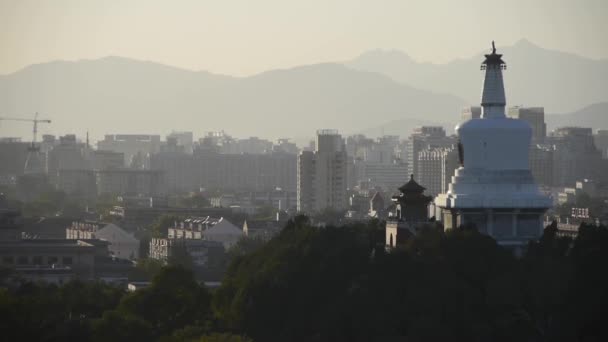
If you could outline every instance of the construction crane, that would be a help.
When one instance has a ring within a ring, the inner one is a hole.
[[[0,117],[0,121],[4,120],[5,121],[16,121],[29,122],[33,122],[33,138],[29,150],[34,151],[38,150],[35,144],[37,142],[38,124],[41,123],[51,123],[51,120],[47,119],[38,119],[38,115],[37,111],[34,116],[34,119],[19,118],[7,117]]]
[[[6,121],[10,121],[33,122],[33,135],[31,144],[28,148],[28,152],[24,169],[24,174],[40,174],[43,170],[40,158],[38,153],[40,149],[36,144],[37,140],[38,126],[39,123],[51,123],[51,120],[45,119],[38,119],[38,113],[36,112],[33,119],[20,118],[8,117],[0,117],[0,121],[4,120]]]

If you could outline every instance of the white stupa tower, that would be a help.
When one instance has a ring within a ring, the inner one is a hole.
[[[501,245],[519,248],[525,245],[529,240],[538,238],[543,232],[542,219],[544,213],[551,205],[551,199],[541,193],[529,169],[528,156],[532,132],[528,123],[518,119],[507,118],[505,114],[506,103],[502,71],[506,69],[506,64],[496,50],[492,41],[492,54],[487,54],[481,68],[485,73],[481,97],[482,114],[481,118],[468,120],[456,127],[459,143],[460,166],[452,177],[448,192],[437,196],[434,202],[446,230],[465,225],[473,226],[481,232],[494,237]]]

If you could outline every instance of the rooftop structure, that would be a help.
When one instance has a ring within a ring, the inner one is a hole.
[[[432,201],[432,197],[424,194],[426,188],[417,183],[414,179],[414,175],[410,175],[410,180],[399,188],[400,193],[392,197],[394,210],[389,215],[386,225],[385,234],[386,232],[386,247],[392,248],[405,242],[409,236],[416,233],[419,227],[429,222],[428,213],[428,204]]]

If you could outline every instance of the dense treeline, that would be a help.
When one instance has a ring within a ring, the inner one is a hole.
[[[338,341],[608,341],[605,323],[608,312],[608,230],[604,227],[582,226],[576,240],[558,236],[556,226],[548,226],[539,242],[531,243],[524,256],[517,258],[496,244],[494,240],[467,228],[445,233],[429,226],[398,250],[386,253],[383,246],[384,233],[379,222],[338,227],[315,228],[302,216],[289,222],[281,234],[262,246],[249,246],[246,251],[236,253],[220,288],[212,292],[197,283],[189,271],[178,267],[163,268],[155,277],[150,287],[131,294],[103,284],[73,282],[62,287],[28,284],[0,292],[0,321],[5,327],[1,330],[16,340],[57,341],[73,340],[88,341],[248,341]]]

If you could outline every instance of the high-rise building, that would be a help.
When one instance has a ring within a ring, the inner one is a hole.
[[[454,137],[447,136],[444,128],[440,126],[424,126],[415,129],[409,138],[407,147],[408,151],[407,155],[408,173],[413,174],[415,178],[419,179],[421,175],[418,167],[418,153],[423,150],[428,149],[444,147],[449,147],[456,143]]]
[[[355,159],[354,164],[354,172],[355,186],[365,181],[371,189],[378,187],[386,191],[391,191],[398,188],[403,181],[404,175],[407,175],[407,164],[397,161],[390,163],[372,163]]]
[[[92,169],[96,170],[115,169],[124,168],[124,154],[119,152],[99,150],[95,150],[89,154],[90,158],[90,164]]]
[[[544,109],[544,107],[526,107],[517,106],[513,107],[510,107],[508,111],[508,117],[525,121],[529,123],[532,128],[532,143],[539,143],[544,141],[547,135],[546,128]]]
[[[444,147],[427,149],[423,150],[418,153],[418,168],[420,176],[419,179],[420,183],[425,185],[428,194],[434,196],[447,191],[451,177],[458,166],[458,152],[454,145],[450,147]]]
[[[140,164],[143,161],[137,161],[136,159],[147,159],[150,154],[159,152],[161,143],[160,140],[160,135],[121,134],[114,135],[105,135],[104,140],[98,141],[97,146],[99,150],[106,150],[118,152],[123,152],[126,166],[131,167],[135,158],[136,164]],[[144,165],[147,160],[143,160]]]
[[[171,132],[167,137],[167,142],[170,138],[174,139],[175,143],[179,146],[182,146],[185,153],[190,154],[194,153],[193,152],[193,134],[192,132],[184,131],[180,132],[176,131]]]
[[[554,176],[559,170],[554,169],[554,159],[555,151],[554,146],[546,144],[533,144],[530,149],[529,160],[530,169],[535,180],[539,184],[546,187],[550,187],[554,186]]]
[[[97,189],[97,194],[130,195],[152,196],[166,194],[164,173],[162,171],[154,170],[117,169],[109,169],[107,170],[99,170],[95,172]]]
[[[593,134],[591,128],[573,127],[562,127],[553,131],[548,138],[548,142],[554,146],[555,150],[553,159],[554,179],[554,185],[559,186],[573,186],[577,180],[584,179],[598,179],[602,176],[601,163],[601,152],[595,147]]]
[[[279,188],[288,191],[296,191],[296,175],[297,155],[283,152],[276,152],[264,154],[232,154],[220,153],[213,149],[203,147],[195,150],[193,155],[177,151],[165,150],[151,156],[150,161],[150,169],[155,170],[162,170],[165,174],[169,193],[193,191],[197,191],[201,188],[212,189],[217,189],[225,191],[269,191]]]
[[[435,204],[440,209],[438,213],[446,229],[452,229],[464,225],[470,225],[482,233],[492,236],[499,244],[513,248],[516,252],[520,252],[530,239],[536,239],[542,234],[543,214],[552,205],[551,200],[542,193],[535,182],[529,167],[529,154],[532,130],[529,124],[524,120],[509,118],[505,115],[506,101],[502,73],[506,66],[501,55],[497,54],[493,44],[492,54],[487,54],[481,68],[485,73],[481,100],[482,118],[469,120],[455,128],[459,138],[459,154],[462,166],[457,169],[447,192],[436,197]]]
[[[7,185],[14,185],[18,176],[22,175],[24,171],[24,167],[28,153],[28,148],[30,144],[26,142],[22,142],[19,138],[0,138],[0,184]]]
[[[302,151],[298,158],[298,168],[297,203],[298,211],[310,213],[321,211],[328,208],[340,210],[347,208],[347,155],[342,137],[334,130],[320,130],[317,132],[316,151]]]
[[[87,150],[85,144],[77,140],[75,135],[69,135],[61,136],[59,139],[59,144],[55,145],[48,153],[47,168],[49,179],[53,185],[57,183],[58,172],[61,170],[79,170],[88,169],[89,167],[86,154]]]
[[[460,122],[462,123],[467,121],[471,119],[477,119],[481,117],[481,107],[479,106],[470,106],[462,109],[461,114],[461,118]]]
[[[595,145],[601,152],[604,159],[608,158],[608,130],[598,130],[597,133],[593,135]]]

